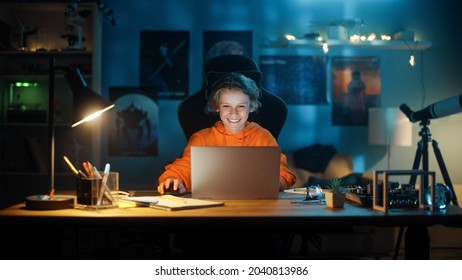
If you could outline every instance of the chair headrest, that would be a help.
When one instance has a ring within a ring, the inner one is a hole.
[[[245,70],[249,71],[251,70],[258,71],[258,67],[253,59],[247,56],[241,55],[233,55],[223,55],[215,57],[209,60],[207,64],[205,70],[205,74],[212,71],[221,72],[233,72]]]
[[[262,73],[258,71],[239,71],[223,72],[211,71],[206,73],[205,83],[207,87],[208,87],[214,84],[219,78],[228,73],[238,73],[243,75],[251,79],[255,82],[258,87],[260,87],[262,78]]]
[[[204,84],[212,85],[218,78],[222,75],[226,73],[234,72],[242,74],[251,79],[255,81],[258,86],[260,86],[262,78],[262,74],[258,69],[256,64],[254,60],[249,57],[242,55],[222,55],[213,58],[207,63],[204,80]]]

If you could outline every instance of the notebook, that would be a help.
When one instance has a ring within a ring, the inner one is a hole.
[[[279,181],[280,147],[229,147],[191,146],[191,178],[192,182],[191,191],[192,198],[218,200],[245,200],[268,199],[277,199],[279,194]]]
[[[210,207],[223,206],[224,202],[213,201],[209,200],[201,200],[190,198],[186,198],[170,195],[164,195],[160,196],[149,196],[127,197],[121,198],[121,200],[126,201],[134,202],[139,206],[145,206],[165,210],[173,211],[177,210],[192,209]]]

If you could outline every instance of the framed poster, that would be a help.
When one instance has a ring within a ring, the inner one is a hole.
[[[368,125],[368,109],[372,107],[380,107],[381,86],[380,71],[380,58],[373,56],[366,56],[362,57],[358,56],[356,57],[332,57],[332,67],[331,71],[332,77],[332,97],[333,101],[332,110],[332,119],[333,125]]]
[[[154,31],[147,30],[141,31],[140,38],[140,86],[145,87],[151,87],[156,90],[158,98],[163,99],[184,99],[189,93],[189,31]]]
[[[158,107],[156,95],[154,88],[137,87],[110,87],[109,93],[111,99],[116,106],[115,109],[110,111],[111,115],[108,146],[108,154],[111,156],[158,156]]]
[[[327,104],[327,74],[326,69],[327,61],[326,56],[302,56],[266,55],[260,57],[260,70],[263,74],[262,86],[270,92],[282,98],[288,105],[299,104]]]
[[[221,55],[229,54],[244,55],[252,57],[252,31],[204,31],[203,35],[204,59],[204,66],[212,58]]]

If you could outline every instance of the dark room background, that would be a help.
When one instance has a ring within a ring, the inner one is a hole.
[[[333,125],[332,118],[331,62],[333,57],[375,57],[379,59],[380,91],[380,107],[398,107],[403,103],[416,110],[449,97],[460,94],[462,83],[459,77],[462,58],[457,46],[460,20],[452,1],[386,0],[367,1],[363,0],[342,1],[338,0],[211,0],[131,1],[116,0],[108,2],[113,10],[116,21],[115,27],[100,17],[100,50],[95,43],[95,53],[101,52],[101,85],[95,84],[107,96],[111,87],[140,87],[140,43],[142,33],[148,31],[188,31],[188,61],[177,61],[177,67],[188,72],[187,94],[192,94],[202,87],[204,59],[204,35],[209,31],[250,31],[252,35],[252,56],[258,65],[262,56],[324,56],[327,63],[326,90],[327,102],[316,104],[289,104],[289,116],[279,139],[283,152],[290,153],[300,148],[317,143],[334,145],[340,152],[353,154],[355,172],[369,172],[386,167],[386,146],[368,145],[368,125]],[[121,188],[148,188],[153,187],[165,164],[181,154],[186,142],[177,120],[177,109],[181,99],[158,99],[158,154],[151,156],[112,156],[108,154],[107,133],[103,128],[101,140],[101,162],[111,162],[114,169],[121,171]],[[292,34],[299,38],[314,32],[325,35],[329,24],[336,22],[359,22],[362,34],[387,34],[391,36],[399,31],[412,31],[417,42],[401,48],[332,48],[325,55],[320,48],[293,46],[268,47],[268,43],[282,41],[284,34]],[[460,127],[461,115],[451,116],[431,121],[432,136],[438,141],[453,182],[462,182],[461,171]],[[413,147],[392,147],[391,164],[393,169],[410,169],[419,138],[419,124],[413,123]],[[430,168],[438,171],[438,167],[430,149]],[[410,67],[409,58],[411,53],[415,54],[416,66]],[[431,46],[418,51],[419,42],[429,42]]]

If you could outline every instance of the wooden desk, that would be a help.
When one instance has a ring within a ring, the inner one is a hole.
[[[412,210],[392,210],[387,214],[367,208],[348,203],[342,209],[331,209],[323,205],[291,204],[295,200],[302,200],[299,196],[294,197],[286,194],[281,194],[281,198],[277,200],[251,200],[247,201],[227,200],[224,206],[208,208],[173,211],[166,211],[144,207],[134,207],[130,204],[123,203],[119,208],[112,209],[94,210],[67,209],[63,210],[27,210],[24,204],[18,204],[0,211],[0,222],[9,224],[20,223],[38,224],[43,225],[49,223],[67,225],[95,225],[100,226],[105,225],[162,226],[181,226],[183,222],[226,226],[230,226],[229,222],[237,222],[245,226],[256,227],[266,226],[271,227],[279,227],[302,228],[307,227],[336,225],[340,226],[347,225],[402,226],[431,226],[435,225],[462,226],[462,208],[451,206],[445,211],[431,213],[430,211],[420,209]]]
[[[424,228],[425,231],[413,231],[413,235],[425,233],[428,226],[441,225],[456,227],[462,227],[462,208],[451,206],[445,211],[432,213],[426,210],[392,210],[387,214],[347,203],[343,209],[330,209],[323,205],[292,204],[292,200],[302,200],[299,196],[281,194],[280,200],[232,201],[225,201],[225,206],[208,208],[174,211],[167,211],[142,207],[133,207],[129,204],[122,204],[120,208],[95,211],[74,209],[42,211],[25,209],[23,204],[16,205],[6,209],[0,210],[0,228],[5,228],[18,226],[39,227],[117,227],[155,228],[161,230],[174,232],[183,229],[206,228],[211,229],[242,228],[246,230],[259,230],[291,232],[295,233],[317,228],[363,225],[386,227],[397,227]],[[428,244],[422,244],[421,248],[428,248]],[[426,240],[419,237],[415,240]]]

